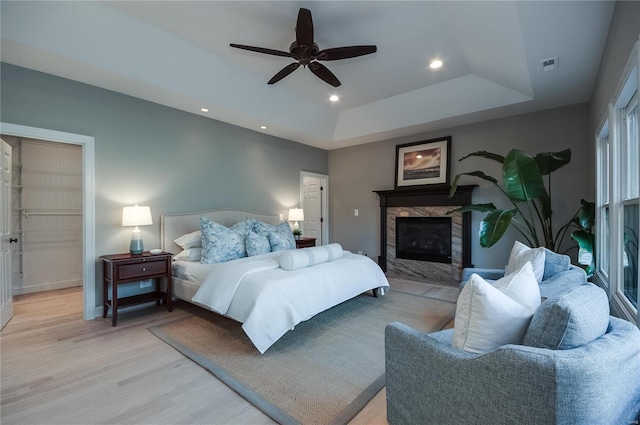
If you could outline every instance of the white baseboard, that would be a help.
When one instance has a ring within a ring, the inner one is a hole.
[[[12,288],[12,293],[14,296],[55,290],[76,287],[82,287],[84,283],[80,280],[72,280],[70,281],[63,281],[48,283],[43,283],[26,286],[22,286],[19,288]]]

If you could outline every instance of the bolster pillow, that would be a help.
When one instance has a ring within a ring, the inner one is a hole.
[[[341,245],[333,242],[333,244],[317,246],[313,247],[294,250],[284,251],[280,257],[280,267],[285,270],[290,271],[302,268],[309,267],[319,264],[332,261],[342,257],[343,253]]]

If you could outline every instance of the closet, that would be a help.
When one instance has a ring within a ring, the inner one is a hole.
[[[3,135],[2,138],[13,148],[12,234],[19,241],[12,245],[12,281],[13,295],[17,295],[78,286],[82,286],[83,272],[83,163],[81,146],[62,143],[57,143]]]

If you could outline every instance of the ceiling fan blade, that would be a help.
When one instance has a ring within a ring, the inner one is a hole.
[[[345,47],[331,48],[319,51],[315,58],[318,60],[323,60],[328,61],[345,59],[357,57],[366,55],[374,53],[377,51],[377,47],[374,45],[364,45],[360,46],[349,46]]]
[[[299,63],[293,63],[285,67],[280,71],[270,80],[268,82],[269,85],[275,84],[277,82],[281,80],[290,74],[297,69],[300,65]]]
[[[250,46],[235,44],[231,43],[230,46],[236,48],[255,52],[272,55],[292,58],[294,57],[291,53],[277,50],[259,47]]]
[[[326,67],[322,64],[317,62],[310,62],[309,67],[310,71],[327,83],[335,87],[341,86],[341,83],[333,73]]]
[[[296,41],[298,46],[302,49],[304,45],[308,49],[314,46],[314,34],[313,23],[311,14],[310,10],[304,8],[300,8],[297,21],[296,30]]]

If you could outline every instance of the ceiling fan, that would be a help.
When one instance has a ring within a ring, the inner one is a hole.
[[[231,47],[272,55],[292,58],[297,61],[285,67],[269,80],[268,84],[273,84],[281,80],[293,72],[301,65],[310,69],[313,74],[334,87],[338,87],[342,84],[329,69],[317,61],[328,61],[352,58],[367,55],[377,51],[377,47],[373,45],[351,46],[320,50],[314,39],[313,21],[310,10],[304,8],[300,8],[295,29],[296,33],[296,40],[289,46],[289,52],[282,51],[259,47],[235,44],[230,44]]]

